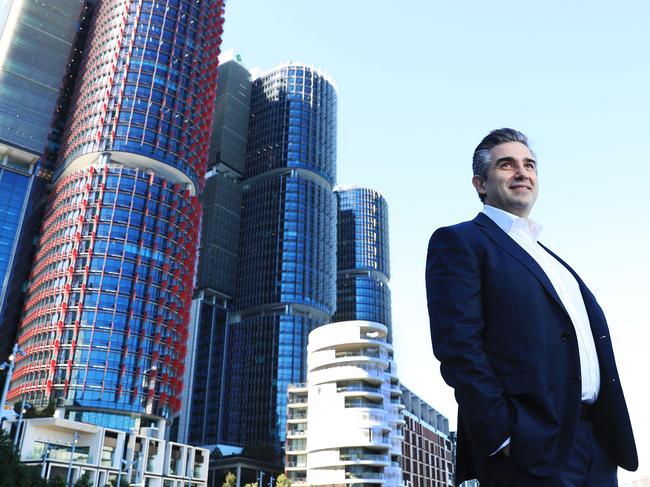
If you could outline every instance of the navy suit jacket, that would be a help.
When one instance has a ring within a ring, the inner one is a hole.
[[[574,326],[551,282],[534,259],[487,216],[480,213],[474,220],[438,229],[429,242],[426,271],[427,294],[433,350],[441,365],[442,377],[454,389],[459,408],[456,484],[476,476],[478,466],[510,436],[512,459],[534,476],[552,476],[561,469],[573,444],[581,401],[580,364]],[[601,384],[599,396],[591,411],[595,430],[615,462],[625,469],[636,470],[638,462],[633,433],[616,366],[605,316],[593,295],[574,271],[551,252],[576,278],[586,306],[600,364]]]

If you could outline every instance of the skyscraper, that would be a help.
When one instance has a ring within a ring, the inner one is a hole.
[[[336,181],[336,92],[332,80],[318,69],[300,64],[287,64],[260,75],[253,80],[246,164],[244,173],[240,248],[235,296],[235,313],[230,316],[227,348],[224,429],[223,440],[230,443],[260,446],[271,458],[280,459],[280,447],[285,438],[286,410],[286,394],[288,383],[305,381],[307,336],[312,329],[329,321],[335,308],[335,201],[332,189]]]
[[[366,320],[384,324],[389,330],[388,341],[391,342],[391,297],[388,283],[390,276],[388,217],[388,209],[386,201],[380,193],[370,188],[348,186],[337,188],[335,192],[337,200],[337,306],[333,321]]]
[[[124,429],[158,422],[178,409],[201,208],[196,195],[203,187],[215,90],[224,0],[191,1],[103,0],[96,7],[54,176],[54,190],[47,210],[17,341],[26,353],[17,360],[8,400],[26,399],[41,406],[53,398],[69,418]]]
[[[224,396],[224,363],[228,358],[225,352],[228,314],[231,310],[235,287],[237,263],[239,248],[242,195],[242,180],[246,156],[251,94],[251,73],[234,57],[234,53],[227,52],[222,55],[219,70],[219,83],[215,104],[206,185],[202,195],[203,215],[196,289],[192,310],[184,393],[179,421],[179,439],[193,444],[212,445],[222,441]]]
[[[74,71],[81,56],[79,38],[83,37],[91,5],[83,0],[65,0],[44,3],[7,0],[0,7],[0,199],[3,203],[0,209],[0,362],[6,358],[14,342],[24,298],[24,288],[34,251],[33,241],[40,223],[47,175],[47,163],[40,158],[44,151],[54,151],[59,134],[57,130],[64,116],[60,101],[63,94],[75,81]]]

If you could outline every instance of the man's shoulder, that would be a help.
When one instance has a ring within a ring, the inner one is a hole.
[[[439,227],[435,230],[432,235],[429,242],[429,247],[438,240],[457,240],[469,242],[473,240],[481,235],[479,222],[476,220],[480,220],[480,215],[473,219],[448,226]]]

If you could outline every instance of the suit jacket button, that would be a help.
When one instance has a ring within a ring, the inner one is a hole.
[[[580,384],[581,382],[581,378],[579,377],[575,377],[572,379],[572,383],[576,384]]]
[[[566,342],[567,341],[568,341],[571,335],[567,332],[566,332],[561,335],[561,340]]]

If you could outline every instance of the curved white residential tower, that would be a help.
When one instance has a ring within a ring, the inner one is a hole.
[[[386,341],[387,327],[379,323],[367,321],[347,321],[329,324],[313,330],[309,335],[308,356],[306,434],[303,424],[295,425],[306,437],[307,462],[306,467],[306,485],[396,486],[401,484],[401,470],[400,465],[403,418],[401,414],[403,407],[399,399],[401,394],[395,370],[392,345]],[[298,471],[292,472],[291,465],[302,465],[287,455],[287,470],[290,478],[301,479]],[[287,438],[292,437],[291,422],[288,426]],[[295,391],[304,395],[304,388]]]

